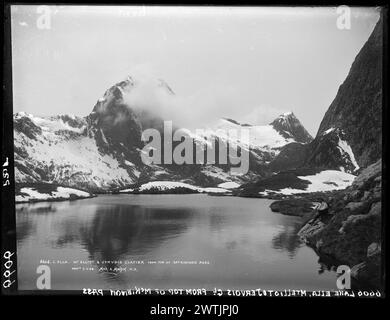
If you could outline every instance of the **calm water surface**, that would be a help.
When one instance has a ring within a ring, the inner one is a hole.
[[[336,273],[324,268],[315,252],[300,241],[296,234],[300,224],[299,218],[274,213],[268,208],[272,200],[229,197],[216,197],[196,194],[192,195],[105,195],[90,199],[65,202],[46,202],[31,204],[20,204],[16,206],[18,249],[18,271],[19,289],[36,289],[37,267],[42,259],[51,263],[52,289],[74,289],[91,288],[124,289],[136,287],[160,288],[255,289],[336,289]]]

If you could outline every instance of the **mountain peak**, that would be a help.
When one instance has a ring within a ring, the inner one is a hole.
[[[292,111],[288,111],[290,112],[286,112],[278,116],[274,121],[278,120],[279,119],[287,121],[290,120],[297,119],[295,115]]]
[[[270,125],[283,136],[287,138],[290,137],[294,138],[297,142],[304,143],[310,143],[313,139],[294,114],[292,111],[282,114],[273,121]]]
[[[291,111],[287,112],[286,112],[279,116],[280,117],[291,117],[291,116],[295,117],[294,113]]]

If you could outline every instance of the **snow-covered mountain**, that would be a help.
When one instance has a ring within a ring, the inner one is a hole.
[[[102,145],[106,139],[103,131],[93,127],[88,121],[90,119],[70,116],[59,116],[47,118],[34,117],[33,115],[18,112],[14,117],[15,182],[45,182],[61,184],[94,190],[105,189],[118,186],[125,186],[136,181],[140,174],[136,166],[125,157],[126,147],[119,144],[115,149],[110,146],[105,149]],[[111,152],[105,152],[110,148]]]
[[[307,131],[296,117],[293,112],[289,112],[280,116],[276,119],[270,124],[276,131],[284,137],[288,139],[292,139],[300,143],[310,143],[313,139],[312,137]]]
[[[228,119],[220,119],[215,129],[222,129],[226,130],[233,129],[239,130],[240,129],[245,129],[249,130],[250,146],[255,149],[272,150],[276,151],[287,144],[294,142],[303,143],[311,142],[312,138],[292,112],[288,112],[279,116],[269,125],[259,125],[241,124],[234,120]]]
[[[268,165],[278,154],[283,146],[292,143],[302,144],[312,139],[292,113],[281,115],[269,125],[261,126],[242,124],[234,120],[225,118],[217,120],[214,126],[206,128],[202,136],[184,129],[187,135],[194,139],[194,144],[208,144],[208,139],[214,138],[216,143],[223,142],[230,148],[241,148],[249,151],[249,173],[232,176],[229,171],[231,164],[220,163],[217,159],[215,164],[195,165],[191,164],[177,165],[145,165],[141,160],[141,154],[144,143],[141,139],[142,131],[152,127],[163,133],[163,118],[149,109],[136,105],[137,99],[133,99],[133,93],[141,82],[129,77],[110,87],[96,103],[91,113],[85,117],[66,115],[47,117],[39,117],[21,112],[14,115],[15,175],[17,183],[33,183],[42,182],[53,183],[95,191],[118,189],[151,181],[167,180],[184,182],[206,187],[215,186],[224,182],[234,181],[239,183],[269,174]],[[175,93],[164,80],[158,79],[152,84],[159,94],[169,96]],[[249,131],[249,141],[241,140],[240,129]],[[234,139],[226,133],[233,129],[239,134]]]

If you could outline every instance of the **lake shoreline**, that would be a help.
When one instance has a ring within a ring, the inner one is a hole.
[[[22,184],[16,184],[15,197],[21,194],[20,190],[27,187],[39,189],[43,187],[45,193],[47,189],[52,189],[59,186],[62,187],[70,188],[88,193],[88,196],[79,196],[75,195],[71,197],[62,197],[42,199],[43,198],[33,198],[21,201],[16,200],[15,203],[55,202],[53,201],[69,201],[87,199],[101,195],[129,194],[136,195],[140,195],[144,194],[153,195],[176,194],[177,195],[200,194],[204,194],[209,196],[222,197],[229,197],[252,198],[271,200],[290,200],[299,199],[303,196],[310,197],[316,197],[326,194],[332,193],[332,191],[324,192],[315,192],[290,195],[273,194],[265,195],[247,195],[240,193],[236,188],[228,189],[224,189],[220,187],[195,187],[191,189],[184,187],[178,187],[166,190],[160,190],[156,188],[141,191],[136,188],[134,190],[130,189],[126,189],[120,190],[116,189],[104,191],[86,191],[88,190],[61,185],[48,183],[24,183]]]

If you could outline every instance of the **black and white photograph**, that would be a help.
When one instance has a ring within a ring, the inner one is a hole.
[[[24,294],[45,291],[122,295],[149,294],[260,296],[285,295],[309,297],[320,291],[333,295],[352,294],[376,298],[384,295],[384,223],[382,219],[382,141],[384,85],[384,29],[387,22],[387,9],[382,7],[332,6],[248,6],[48,5],[10,4],[9,9],[9,60],[4,62],[11,70],[6,87],[12,102],[4,104],[3,125],[7,120],[12,134],[7,136],[12,149],[2,150],[3,185],[1,194],[13,205],[6,213],[14,223],[13,231],[7,234],[15,237],[15,251],[3,247],[3,288],[13,287]]]

